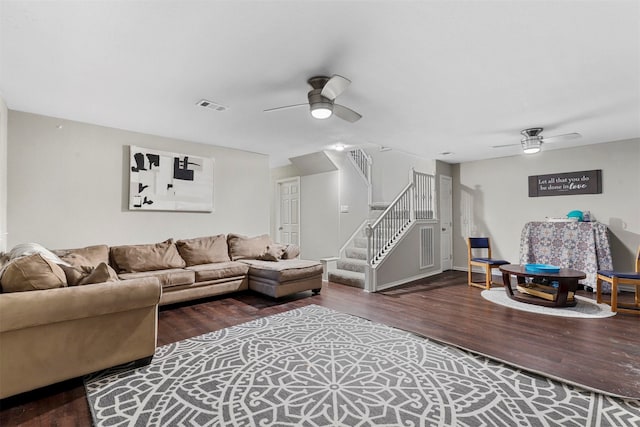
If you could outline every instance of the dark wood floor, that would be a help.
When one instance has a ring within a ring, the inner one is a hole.
[[[416,283],[378,294],[369,294],[357,289],[333,283],[324,283],[321,294],[312,297],[309,292],[277,300],[246,292],[162,308],[159,315],[158,345],[163,345],[218,329],[311,304],[317,304],[393,326],[481,353],[541,373],[615,394],[640,398],[640,315],[621,314],[605,319],[577,319],[538,315],[509,309],[486,301],[480,295],[481,290],[466,286],[466,273],[450,271]],[[0,401],[0,426],[87,426],[92,423],[81,379],[76,379]],[[580,291],[579,295],[593,297],[591,293]]]

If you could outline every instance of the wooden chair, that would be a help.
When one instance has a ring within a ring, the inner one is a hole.
[[[485,289],[490,289],[492,284],[492,270],[506,264],[511,264],[505,260],[491,258],[491,248],[489,238],[485,237],[467,238],[468,254],[468,282],[469,286],[473,286]],[[472,266],[478,266],[484,268],[485,278],[484,282],[476,282],[472,280]],[[483,252],[482,255],[486,255],[486,257],[480,257],[474,256],[474,252],[479,252],[479,251]]]
[[[640,245],[636,255],[635,272],[620,272],[612,270],[599,270],[597,275],[596,290],[598,303],[602,303],[602,282],[607,282],[611,284],[611,298],[610,303],[612,312],[622,312],[640,314],[640,300],[639,296],[640,290]],[[618,284],[630,285],[634,286],[634,304],[620,304],[618,301]]]

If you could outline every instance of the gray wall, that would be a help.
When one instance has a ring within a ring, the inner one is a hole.
[[[546,217],[564,217],[571,210],[589,210],[593,218],[609,226],[614,268],[628,270],[633,268],[633,260],[640,241],[640,139],[636,139],[560,150],[546,151],[530,156],[523,155],[511,157],[464,163],[453,166],[454,268],[467,269],[466,239],[467,235],[491,237],[494,256],[518,262],[520,234],[525,223],[529,221],[544,221]],[[528,198],[528,176],[596,169],[602,169],[603,190],[601,194],[536,197]]]
[[[0,96],[0,252],[7,251],[7,245],[6,234],[7,232],[7,122],[8,110],[4,100]]]
[[[68,248],[100,243],[112,244],[128,244],[157,242],[171,237],[184,238],[231,232],[253,235],[269,233],[269,169],[267,156],[236,150],[120,130],[9,110],[8,137],[8,247],[25,242],[37,242],[51,248]],[[214,213],[128,211],[128,188],[129,144],[166,151],[211,157],[215,158],[214,187]]]
[[[320,260],[321,258],[335,256],[339,247],[339,194],[337,190],[339,186],[339,171],[333,171],[301,177],[301,194],[300,198],[301,220],[301,257],[313,260]]]
[[[422,158],[401,151],[393,150],[389,150],[381,151],[377,149],[366,148],[365,151],[372,157],[373,202],[390,203],[409,183],[411,178],[410,171],[412,168],[419,172],[430,174],[435,174],[435,161]]]

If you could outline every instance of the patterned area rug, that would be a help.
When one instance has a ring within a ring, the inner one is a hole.
[[[483,290],[481,294],[483,298],[492,302],[511,308],[534,313],[565,317],[586,318],[604,318],[613,316],[617,313],[611,311],[610,306],[603,303],[599,304],[595,301],[581,296],[575,296],[577,302],[576,306],[572,307],[555,308],[535,305],[513,300],[507,296],[506,291],[502,288],[487,290]]]
[[[503,364],[390,327],[318,306],[308,306],[158,348],[152,364],[138,369],[111,369],[84,380],[94,422],[98,426],[393,426],[637,426],[640,422],[640,401],[620,399],[581,389],[518,370]]]

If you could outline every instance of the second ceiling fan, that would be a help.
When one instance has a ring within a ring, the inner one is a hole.
[[[544,128],[540,127],[525,129],[520,132],[522,136],[520,144],[509,144],[492,146],[491,148],[500,148],[521,145],[525,154],[531,154],[539,152],[543,143],[553,142],[577,138],[581,136],[579,133],[570,133],[561,135],[557,135],[549,137],[543,137],[541,134]]]
[[[337,97],[351,84],[350,80],[338,75],[333,75],[332,77],[318,76],[308,79],[308,84],[313,88],[308,93],[308,103],[297,104],[273,108],[264,110],[264,112],[271,112],[279,110],[304,106],[309,106],[311,114],[314,118],[321,119],[325,119],[335,115],[342,119],[352,123],[360,119],[363,116],[351,109],[334,102]]]

